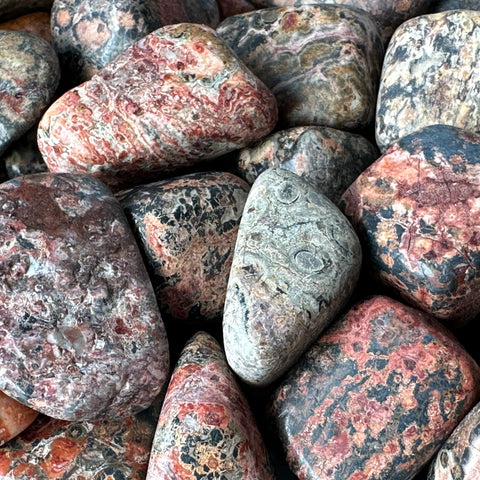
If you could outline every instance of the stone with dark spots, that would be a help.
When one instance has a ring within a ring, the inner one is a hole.
[[[131,229],[119,203],[102,183],[93,177],[84,175],[46,173],[20,177],[0,185],[0,330],[0,390],[29,407],[56,418],[74,421],[125,417],[149,406],[165,382],[169,367],[167,339],[152,287]]]
[[[401,138],[429,125],[440,124],[450,125],[480,133],[480,98],[476,93],[480,88],[480,12],[469,10],[454,10],[414,18],[402,24],[395,32],[388,47],[385,57],[379,90],[376,120],[376,133],[377,143],[382,152]]]
[[[263,9],[227,18],[216,29],[228,44],[245,63],[275,94],[279,107],[279,120],[283,127],[313,125],[328,126],[340,129],[356,129],[366,126],[373,118],[383,52],[382,42],[377,28],[371,17],[365,12],[347,7],[331,5],[304,5],[306,6]]]
[[[12,19],[32,12],[39,11],[50,11],[53,1],[54,0],[2,0],[0,3],[0,21],[4,21]]]
[[[457,9],[474,10],[480,10],[480,0],[436,0],[432,5],[430,9],[430,13],[436,13],[444,11]]]
[[[375,277],[401,295],[405,300],[437,317],[452,327],[461,327],[480,313],[480,298],[478,294],[480,286],[480,188],[478,180],[480,173],[480,136],[451,126],[439,125],[427,127],[406,137],[396,143],[352,184],[343,196],[342,207],[352,222],[363,243],[366,262]]]
[[[350,224],[334,204],[296,174],[280,168],[271,168],[258,177],[249,194],[240,224],[224,306],[223,335],[227,360],[232,368],[242,380],[253,385],[263,386],[271,383],[289,369],[345,304],[356,285],[361,264],[361,251],[359,241]]]
[[[480,398],[480,368],[445,327],[422,312],[385,297],[376,296],[356,305],[330,327],[307,352],[278,388],[274,396],[272,412],[290,467],[300,480],[411,480],[427,463],[461,420]]]
[[[137,187],[119,196],[123,208],[132,225],[147,261],[159,305],[163,313],[178,320],[212,320],[221,318],[227,285],[239,223],[250,187],[243,180],[229,173],[196,173]]]
[[[0,391],[0,446],[9,441],[24,430],[35,420],[39,413],[20,403]]]
[[[49,12],[40,11],[30,13],[5,22],[0,23],[0,30],[28,31],[39,36],[50,43],[52,42],[52,37],[50,29],[50,16]]]
[[[326,127],[297,127],[274,133],[253,146],[240,151],[238,157],[238,170],[240,175],[251,184],[255,181],[259,174],[269,168],[278,166],[297,174],[316,188],[336,205],[344,192],[350,185],[379,155],[377,148],[362,136]]]
[[[147,476],[147,480],[203,480],[212,479],[273,480],[274,478],[263,442],[247,402],[236,382],[233,372],[228,367],[221,347],[212,336],[204,332],[198,332],[186,345],[173,372],[160,415],[151,453]]]
[[[89,81],[67,92],[50,107],[40,122],[38,133],[39,148],[50,170],[57,172],[89,172],[116,189],[126,188],[142,183],[150,182],[167,173],[206,160],[216,158],[260,139],[272,130],[277,120],[277,109],[275,98],[262,82],[245,67],[210,27],[191,24],[178,24],[158,29],[127,49]]]

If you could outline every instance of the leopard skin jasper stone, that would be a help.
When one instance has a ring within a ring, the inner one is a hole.
[[[264,444],[246,399],[237,384],[233,373],[228,366],[223,352],[217,341],[210,335],[204,332],[198,332],[187,344],[182,352],[171,378],[159,418],[151,453],[147,476],[147,480],[179,480],[218,479],[269,480],[274,479]]]
[[[149,406],[162,387],[169,370],[168,346],[165,331],[151,284],[131,229],[119,203],[100,181],[91,176],[83,175],[45,173],[20,177],[0,185],[0,331],[0,390],[22,403],[51,417],[74,421],[125,417]]]
[[[52,46],[46,41],[34,34],[27,32],[0,30],[0,154],[4,153],[8,146],[35,125],[52,100],[60,79],[60,71],[58,59]]]
[[[377,148],[362,136],[326,127],[294,127],[294,128],[277,132],[267,137],[252,147],[243,149],[239,152],[237,168],[240,176],[252,184],[260,173],[271,167],[280,167],[293,172],[300,176],[315,187],[335,204],[340,200],[341,196],[354,180],[379,156]]]
[[[151,182],[162,174],[206,160],[216,158],[258,140],[269,133],[277,122],[277,109],[275,98],[265,85],[246,68],[210,27],[192,24],[177,24],[158,29],[124,51],[90,80],[67,92],[50,107],[41,120],[38,131],[39,148],[50,170],[57,172],[89,172],[116,189],[127,188],[135,184]]]
[[[289,369],[344,305],[352,293],[357,281],[361,264],[361,250],[359,241],[351,225],[334,204],[296,174],[280,168],[271,168],[258,177],[248,196],[239,228],[226,295],[223,322],[223,336],[227,360],[232,368],[242,380],[253,385],[268,385]]]
[[[179,320],[210,320],[221,318],[239,223],[250,186],[242,180],[228,172],[196,173],[137,187],[119,196],[121,204],[134,229],[149,267],[154,288],[162,313]]]
[[[413,305],[429,312],[452,327],[463,326],[480,312],[480,299],[478,293],[480,286],[480,188],[478,182],[480,171],[480,136],[451,126],[438,125],[428,127],[406,137],[396,143],[355,181],[344,194],[341,207],[352,222],[363,243],[363,249],[374,275]]]
[[[436,13],[455,9],[480,10],[480,0],[439,0],[434,2],[430,9],[430,13]]]
[[[47,12],[40,11],[38,12],[33,12],[8,21],[0,23],[0,30],[28,31],[41,37],[45,40],[51,43],[52,41],[52,37],[50,29],[50,14]]]
[[[279,106],[280,124],[286,127],[309,125],[329,126],[340,129],[353,129],[365,126],[373,119],[381,64],[383,57],[383,46],[376,26],[370,16],[363,11],[335,5],[307,5],[300,7],[292,7],[263,9],[227,18],[216,29],[228,44],[245,63],[274,93]]]
[[[382,152],[399,139],[428,125],[441,124],[451,125],[475,132],[480,132],[480,97],[474,93],[480,89],[480,12],[471,10],[452,10],[444,12],[416,17],[402,24],[395,32],[386,52],[379,89],[376,119],[376,133],[377,143]]]
[[[20,403],[1,392],[0,393],[0,446],[9,441],[24,430],[35,420],[39,413]]]
[[[54,0],[0,0],[0,21],[4,21],[12,19],[32,12],[39,11],[50,11],[53,1]]]
[[[69,76],[70,83],[76,85],[90,78],[125,49],[148,34],[166,24],[186,22],[209,24],[214,27],[219,23],[219,12],[215,0],[202,1],[198,0],[175,0],[167,2],[159,0],[116,0],[112,3],[101,0],[55,0],[52,7],[52,32],[54,39],[54,46],[59,56],[63,74]]]
[[[331,326],[305,354],[279,387],[274,396],[272,414],[285,449],[289,466],[300,480],[410,480],[418,473],[465,415],[480,398],[480,368],[450,333],[434,319],[417,310],[385,297],[377,296],[357,304]]]

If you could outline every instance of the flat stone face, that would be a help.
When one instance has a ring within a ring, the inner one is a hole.
[[[231,174],[213,172],[209,173],[197,173],[134,188],[120,196],[120,201],[131,223],[145,254],[160,307],[167,315],[180,320],[211,320],[221,318],[228,280],[238,228],[249,187],[243,180]]]
[[[397,29],[390,42],[385,57],[377,102],[376,130],[377,144],[383,152],[397,140],[428,125],[441,124],[451,125],[475,132],[480,131],[480,98],[474,93],[480,89],[480,69],[478,65],[480,54],[480,12],[468,10],[456,10],[417,17],[406,22]]]
[[[39,414],[35,411],[0,392],[0,446],[9,441],[29,426]]]
[[[52,36],[50,30],[50,15],[48,12],[40,11],[38,12],[33,12],[2,23],[0,25],[0,30],[28,31],[41,37],[48,42],[52,42]]]
[[[173,478],[184,480],[209,479],[274,480],[263,442],[247,402],[235,381],[233,373],[228,367],[221,347],[212,336],[204,332],[198,332],[186,345],[173,372],[159,419],[153,444],[147,476],[147,480],[169,480]]]
[[[343,129],[359,128],[366,125],[373,119],[383,48],[377,27],[367,13],[346,7],[329,5],[307,5],[300,7],[263,9],[228,18],[219,25],[217,31],[244,62],[274,93],[279,105],[279,119],[282,126],[289,127],[307,125],[320,125]]]
[[[112,187],[123,188],[154,179],[156,175],[220,156],[228,152],[245,146],[269,133],[276,123],[277,111],[274,96],[232,53],[210,27],[191,24],[178,24],[159,29],[128,48],[106,67],[89,81],[67,92],[50,107],[40,123],[38,135],[39,147],[50,170],[57,172],[83,171],[92,173]]]
[[[326,127],[297,127],[274,133],[250,148],[243,149],[239,152],[238,161],[239,174],[252,184],[260,173],[271,167],[280,167],[295,173],[311,184],[334,203],[338,203],[343,193],[365,168],[379,157],[378,149],[362,136]]]
[[[240,225],[229,280],[224,310],[223,329],[225,349],[229,364],[242,380],[255,385],[265,385],[272,382],[293,365],[300,355],[319,334],[347,300],[356,285],[361,263],[361,251],[359,241],[348,221],[328,199],[294,173],[274,167],[260,175],[250,191]]]
[[[419,311],[388,298],[377,296],[356,305],[319,338],[290,373],[275,393],[272,411],[292,471],[302,480],[375,480],[379,479],[400,480],[412,479],[429,460],[462,418],[479,399],[479,382],[480,368],[446,329]]]
[[[102,183],[90,176],[74,175],[37,174],[0,184],[0,297],[0,389],[13,398],[49,416],[67,420],[85,420],[124,417],[149,406],[160,390],[167,376],[169,366],[167,339],[152,287],[133,236],[120,205]]]
[[[480,136],[452,127],[439,125],[428,127],[399,141],[359,177],[346,192],[343,198],[343,208],[361,237],[368,264],[378,278],[399,293],[409,302],[431,313],[451,326],[462,326],[480,312],[480,300],[477,292],[480,287],[480,245],[479,232],[480,190],[477,182],[480,171]]]

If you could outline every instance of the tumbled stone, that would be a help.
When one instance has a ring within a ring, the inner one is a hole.
[[[0,31],[0,86],[0,154],[4,153],[8,146],[34,126],[50,103],[58,85],[60,74],[58,59],[51,45],[40,37],[29,32],[9,31]]]
[[[28,427],[35,419],[38,415],[38,412],[20,403],[1,392],[0,393],[0,446],[9,441]]]
[[[335,204],[340,200],[341,196],[350,184],[379,156],[378,149],[362,136],[326,127],[297,127],[274,133],[253,146],[240,151],[238,157],[238,169],[239,175],[252,184],[260,173],[271,167],[280,167],[293,172],[300,176],[315,187]]]
[[[373,119],[383,52],[383,46],[376,26],[370,16],[363,11],[335,5],[307,5],[300,7],[292,7],[263,9],[227,18],[216,29],[228,44],[245,63],[274,93],[278,103],[280,123],[286,127],[309,125],[320,125],[343,129],[352,129],[364,127]]]
[[[273,476],[263,442],[247,402],[236,382],[233,374],[227,364],[221,347],[212,336],[204,332],[198,332],[186,345],[173,372],[160,415],[153,443],[147,476],[147,480],[164,480],[177,479],[186,480],[211,479],[273,480]]]
[[[219,21],[218,6],[214,0],[172,0],[168,2],[157,0],[116,0],[112,3],[101,0],[55,0],[52,7],[52,32],[54,39],[54,45],[62,65],[62,71],[69,76],[71,84],[78,84],[90,78],[125,49],[148,34],[164,25],[184,22],[201,23],[215,27]]]
[[[243,381],[255,385],[265,385],[271,383],[291,367],[301,354],[315,339],[347,301],[357,282],[361,263],[361,251],[358,238],[347,220],[327,198],[294,173],[278,168],[272,168],[261,174],[253,185],[246,202],[238,233],[224,307],[223,332],[227,360],[232,368]]]
[[[270,132],[276,123],[277,113],[275,99],[271,93],[232,53],[210,27],[191,24],[180,24],[160,28],[127,49],[89,81],[67,92],[50,107],[40,122],[38,134],[39,148],[50,170],[57,172],[84,171],[93,174],[112,187],[123,188],[147,181],[153,181],[158,175],[208,159],[212,159],[258,140]]]
[[[0,30],[28,31],[41,37],[45,40],[51,43],[52,41],[52,37],[50,29],[50,13],[41,11],[43,12],[33,12],[5,22],[0,23]]]
[[[210,320],[221,318],[227,285],[238,228],[249,187],[243,180],[231,174],[222,172],[196,173],[137,187],[119,196],[123,208],[132,224],[147,261],[156,295],[163,314],[181,320]]]
[[[0,363],[0,390],[24,404],[47,415],[64,420],[87,420],[124,417],[148,407],[159,392],[168,374],[168,346],[164,328],[151,284],[133,235],[119,203],[102,183],[91,176],[47,173],[20,177],[0,185]]]
[[[49,11],[52,5],[53,0],[1,0],[0,5],[0,21],[4,21],[24,15],[32,12],[39,11]]]
[[[480,0],[438,0],[432,3],[430,10],[431,13],[436,13],[449,10],[457,9],[476,10],[480,10]]]
[[[480,71],[478,67],[480,55],[480,12],[468,10],[456,10],[416,17],[402,24],[395,32],[386,52],[380,84],[378,99],[376,121],[376,132],[377,144],[383,152],[399,139],[428,125],[441,124],[451,125],[475,132],[480,132],[480,98],[476,93],[480,88]]]
[[[221,20],[231,16],[255,10],[255,8],[250,1],[246,0],[217,0],[218,5],[220,12]]]
[[[274,396],[272,412],[292,471],[302,480],[410,480],[425,465],[463,417],[480,397],[480,368],[448,331],[432,318],[417,310],[385,297],[377,296],[353,306],[344,317],[334,323],[307,352],[282,383]]]
[[[404,138],[395,144],[360,176],[344,194],[342,207],[362,239],[367,264],[378,279],[400,294],[408,302],[431,313],[451,326],[461,326],[480,313],[480,300],[478,293],[480,286],[480,216],[480,188],[478,182],[480,171],[480,136],[450,126],[439,125],[428,127]]]

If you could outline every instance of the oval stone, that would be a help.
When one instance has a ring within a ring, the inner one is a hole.
[[[0,391],[0,446],[12,439],[28,427],[35,420],[39,413],[20,403]]]
[[[52,37],[50,29],[50,14],[47,12],[40,11],[38,12],[33,12],[2,23],[0,25],[0,30],[28,31],[39,36],[50,43],[52,42]]]
[[[329,328],[307,352],[278,388],[274,396],[272,414],[285,449],[290,468],[301,480],[410,480],[420,471],[463,417],[480,397],[480,368],[448,331],[437,322],[423,313],[386,297],[377,296],[357,304]]]

